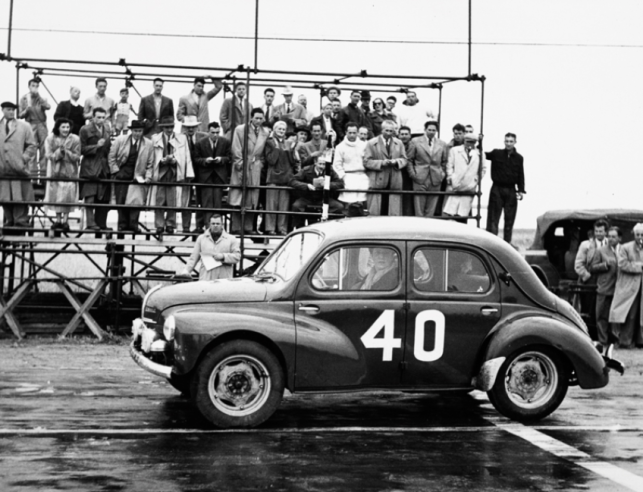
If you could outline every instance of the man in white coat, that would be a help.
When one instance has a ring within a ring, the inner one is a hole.
[[[349,190],[368,190],[369,186],[369,180],[364,165],[364,154],[366,143],[357,138],[358,128],[356,123],[347,124],[345,139],[336,147],[333,162],[333,168],[338,177],[344,181],[344,187]],[[358,202],[365,208],[366,202],[366,193],[357,191],[342,191],[337,199],[346,205]]]
[[[482,179],[487,171],[483,160],[481,165],[480,152],[474,147],[478,139],[472,134],[464,136],[464,145],[450,148],[446,171],[447,181],[447,187],[446,191],[463,192],[475,192],[479,182],[479,178]],[[461,217],[465,217],[464,221],[465,223],[470,214],[474,196],[448,196],[443,207],[443,214],[448,216]],[[479,177],[479,168],[483,166]]]
[[[154,149],[154,163],[152,177],[152,182],[169,183],[187,183],[187,180],[194,177],[193,168],[187,139],[184,134],[174,132],[174,118],[170,116],[162,117],[159,126],[163,131],[153,136],[152,141]],[[148,197],[149,206],[186,207],[190,205],[186,202],[189,195],[187,187],[162,185],[163,186],[153,186]],[[176,227],[176,210],[169,210],[158,209],[154,210],[156,232],[159,236],[164,233],[173,234]]]

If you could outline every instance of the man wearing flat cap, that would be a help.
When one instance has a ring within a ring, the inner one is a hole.
[[[194,176],[193,168],[187,138],[185,134],[174,132],[175,121],[173,117],[165,116],[159,122],[162,132],[153,136],[152,141],[154,153],[154,162],[152,176],[152,181],[162,183],[185,183]],[[148,197],[148,205],[158,207],[188,207],[186,196],[189,198],[187,187],[162,185],[164,186],[153,186]],[[159,236],[164,233],[173,234],[176,227],[176,210],[164,210],[159,208],[154,211],[156,232]]]
[[[114,185],[115,204],[120,205],[126,205],[142,207],[146,204],[147,183],[151,183],[154,160],[154,154],[151,140],[143,136],[145,125],[142,121],[134,120],[129,127],[130,133],[126,135],[120,135],[113,142],[109,153],[108,160],[112,179],[119,180],[125,182]],[[118,230],[139,232],[138,226],[140,209],[136,208],[118,209]]]
[[[446,169],[447,186],[446,191],[465,192],[475,192],[478,186],[479,172],[479,167],[482,166],[480,178],[484,177],[486,170],[484,162],[481,162],[479,150],[475,148],[477,138],[474,134],[469,134],[464,136],[464,145],[450,148]],[[448,196],[444,203],[443,214],[445,215],[465,218],[457,220],[465,222],[469,216],[471,211],[474,196]]]
[[[34,201],[33,187],[29,180],[11,179],[29,176],[29,163],[38,150],[30,125],[22,121],[16,120],[15,115],[17,107],[13,102],[5,102],[0,105],[2,109],[3,117],[0,123],[0,197],[4,213],[3,227],[29,228],[28,206],[20,203],[26,201]]]
[[[306,109],[302,106],[293,102],[293,97],[294,93],[292,87],[286,85],[281,93],[284,98],[284,103],[275,107],[275,116],[278,120],[286,122],[287,126],[287,132],[295,132],[297,127],[302,127],[307,126],[306,113]]]

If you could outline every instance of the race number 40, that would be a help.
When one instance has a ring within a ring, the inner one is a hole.
[[[415,322],[414,349],[414,355],[417,360],[425,362],[436,361],[442,357],[444,350],[445,328],[445,318],[442,312],[435,310],[424,310],[417,314]],[[402,340],[394,337],[394,310],[385,310],[361,337],[362,342],[367,349],[383,349],[383,361],[391,361],[393,357],[393,349],[401,348]],[[434,348],[429,351],[424,350],[425,340],[425,328],[428,321],[435,322],[435,333]],[[382,336],[378,335],[383,332]]]

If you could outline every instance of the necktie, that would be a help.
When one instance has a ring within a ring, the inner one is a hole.
[[[290,104],[287,104],[287,111],[285,112],[289,113],[291,112],[291,108]]]
[[[391,154],[390,151],[390,139],[388,139],[386,143],[386,151],[389,158]]]
[[[270,119],[270,108],[269,104],[266,108],[266,112],[265,117],[266,121],[269,121]]]
[[[9,122],[9,120],[7,120],[6,123],[6,135],[8,135],[10,131]]]
[[[133,151],[136,152],[137,152],[137,145],[138,143],[135,139],[132,144],[133,146]]]
[[[258,137],[259,129],[260,128],[256,127],[254,129],[255,136]]]

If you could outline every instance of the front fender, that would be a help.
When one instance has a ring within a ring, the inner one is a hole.
[[[574,327],[557,319],[543,316],[530,316],[507,321],[489,334],[481,360],[481,371],[485,366],[485,362],[508,356],[519,349],[537,345],[553,347],[561,352],[567,359],[575,371],[580,387],[586,389],[605,387],[609,380],[609,371],[603,359],[592,343],[589,337]],[[477,380],[483,381],[480,373]]]
[[[173,371],[180,375],[186,374],[193,370],[204,352],[217,343],[217,340],[234,338],[234,333],[240,333],[239,338],[250,338],[267,344],[272,349],[276,348],[281,353],[275,354],[283,360],[289,378],[294,366],[296,343],[292,301],[282,303],[271,303],[270,310],[266,309],[265,303],[250,305],[244,303],[225,305],[211,305],[183,306],[167,313],[175,317],[176,326],[174,343],[175,363]]]

